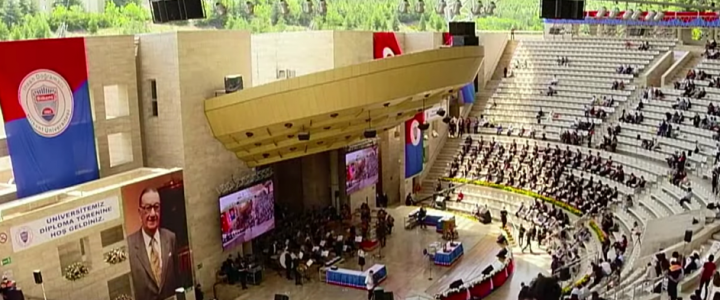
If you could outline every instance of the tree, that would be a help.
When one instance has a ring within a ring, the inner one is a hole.
[[[19,6],[20,10],[23,15],[34,15],[38,13],[38,9],[35,2],[27,0],[20,0],[19,2]]]
[[[400,23],[398,19],[399,18],[393,18],[391,22],[391,27],[393,31],[400,31]]]
[[[10,39],[10,34],[11,34],[10,30],[6,24],[2,22],[0,22],[0,41],[5,41]]]
[[[426,31],[427,29],[427,23],[426,18],[424,13],[420,18],[418,27],[419,31]]]
[[[8,1],[4,1],[3,5],[0,9],[3,13],[2,14],[2,22],[6,24],[10,28],[17,25],[21,23],[23,17],[23,13],[20,9],[20,7],[16,2],[11,0],[6,0]]]
[[[53,7],[63,6],[67,8],[69,8],[73,6],[76,6],[83,7],[83,2],[82,4],[81,0],[55,0]]]

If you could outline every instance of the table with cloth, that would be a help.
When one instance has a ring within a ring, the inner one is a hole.
[[[446,250],[441,248],[437,250],[434,256],[434,261],[435,265],[446,266],[448,267],[453,265],[464,253],[463,246],[461,242],[448,242],[445,246]]]
[[[340,268],[333,270],[329,268],[326,272],[325,283],[359,289],[366,289],[365,279],[369,271],[373,270],[376,281],[376,284],[379,284],[387,278],[387,270],[384,265],[376,264],[364,271],[360,271]]]
[[[443,220],[449,220],[455,217],[453,214],[430,210],[426,210],[426,216],[423,223],[427,225],[436,227],[436,232],[442,232],[442,226]],[[408,220],[412,220],[417,223],[416,216],[420,209],[421,208],[417,208],[408,214]],[[412,224],[412,226],[405,226],[409,228],[418,224]]]

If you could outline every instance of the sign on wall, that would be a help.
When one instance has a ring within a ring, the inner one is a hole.
[[[117,196],[108,198],[73,209],[49,216],[45,218],[36,220],[20,225],[11,227],[11,238],[14,252],[22,251],[68,235],[82,231],[119,218],[121,209],[119,205],[119,201]]]

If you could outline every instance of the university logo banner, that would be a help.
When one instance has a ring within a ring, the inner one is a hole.
[[[18,197],[25,197],[51,190],[68,187],[99,178],[93,125],[87,80],[87,71],[84,38],[69,38],[67,39],[49,39],[0,43],[0,105],[4,118],[8,149],[11,157]]]
[[[373,32],[374,54],[374,59],[380,59],[390,57],[402,54],[396,35],[392,32]]]
[[[422,112],[417,114],[411,119],[405,122],[405,178],[409,178],[421,172],[423,168],[423,133],[418,127],[419,125],[424,123],[424,117],[425,113]]]

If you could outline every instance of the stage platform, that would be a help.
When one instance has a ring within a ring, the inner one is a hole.
[[[458,279],[469,280],[481,273],[494,259],[500,248],[495,242],[495,238],[501,233],[498,222],[487,225],[461,217],[457,217],[457,229],[466,254],[452,267],[436,266],[422,255],[422,250],[430,243],[441,240],[441,236],[430,226],[424,230],[417,227],[408,231],[402,228],[401,221],[414,207],[400,206],[386,210],[396,219],[396,226],[387,240],[387,246],[381,251],[385,258],[378,260],[373,256],[378,250],[367,255],[367,265],[382,264],[387,267],[388,277],[381,285],[388,291],[394,292],[395,298],[400,300],[419,294],[433,295],[447,288],[449,284]],[[361,290],[330,285],[316,280],[297,287],[293,282],[278,276],[273,272],[267,271],[265,280],[258,286],[253,286],[243,292],[239,287],[225,285],[218,287],[218,295],[220,299],[252,300],[263,299],[273,299],[274,293],[287,294],[291,300],[367,300],[367,293]],[[539,273],[549,273],[549,257],[545,255],[532,255],[515,252],[516,265],[514,274],[505,285],[485,299],[498,300],[510,299],[517,296],[521,282],[528,282]],[[357,258],[347,258],[340,267],[351,269],[358,269]],[[205,297],[212,298],[212,294]]]

